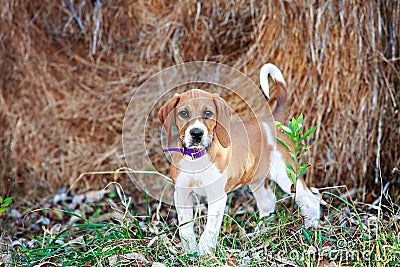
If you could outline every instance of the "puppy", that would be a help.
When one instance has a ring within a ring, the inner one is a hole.
[[[200,255],[212,253],[216,247],[227,199],[228,192],[242,185],[249,185],[256,200],[260,218],[271,215],[275,210],[276,199],[272,190],[268,185],[268,180],[274,180],[287,194],[292,194],[294,187],[286,173],[285,162],[292,163],[291,155],[282,147],[277,145],[273,134],[272,119],[283,122],[287,98],[286,85],[281,71],[274,64],[267,64],[262,67],[260,74],[260,83],[265,95],[269,98],[268,75],[272,77],[276,85],[277,104],[273,112],[274,118],[268,117],[262,117],[257,120],[239,121],[232,120],[232,111],[229,106],[219,95],[210,93],[197,89],[190,90],[180,94],[176,94],[163,105],[159,111],[158,117],[167,134],[169,142],[171,141],[171,129],[174,123],[179,130],[180,138],[176,148],[167,148],[163,151],[172,151],[172,163],[170,169],[170,176],[175,186],[174,199],[178,215],[180,237],[183,248],[189,253],[199,252]],[[297,182],[295,198],[301,209],[301,215],[305,217],[305,227],[318,227],[320,215],[320,205],[318,197],[312,194],[302,179]],[[192,192],[207,197],[208,207],[208,214],[206,226],[197,245],[194,229]],[[277,131],[277,136],[290,145],[289,141],[281,132]]]

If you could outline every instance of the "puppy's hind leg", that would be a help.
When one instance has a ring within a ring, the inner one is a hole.
[[[306,185],[303,179],[301,178],[297,181],[296,188],[296,195],[295,200],[300,207],[301,214],[304,218],[304,223],[306,228],[314,227],[312,228],[318,228],[320,216],[320,202],[319,197],[313,194]]]
[[[275,211],[276,202],[276,198],[274,193],[272,189],[268,184],[268,180],[263,179],[249,185],[250,188],[256,200],[257,205],[259,212],[259,216],[260,220],[257,225],[255,229],[254,233],[246,235],[251,238],[265,231],[267,225],[274,219],[273,215]]]
[[[305,219],[304,223],[306,228],[312,227],[314,228],[318,228],[320,216],[320,202],[319,198],[312,193],[306,185],[303,179],[300,178],[297,182],[296,187],[295,200],[300,207],[301,214]],[[276,182],[282,190],[291,195],[294,195],[291,191],[293,183],[286,174],[286,170],[285,163],[280,152],[276,152],[275,157],[273,162],[273,166],[271,166],[270,176],[272,181],[273,180]]]
[[[264,217],[269,216],[275,212],[276,198],[274,193],[270,186],[269,187],[268,181],[261,181],[263,182],[249,184],[249,186],[256,200],[257,206],[259,211],[259,215],[260,219]]]

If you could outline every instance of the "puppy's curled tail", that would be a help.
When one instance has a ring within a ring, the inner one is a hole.
[[[281,122],[284,122],[285,118],[285,111],[287,103],[287,93],[286,84],[284,79],[282,73],[278,67],[270,63],[266,63],[268,64],[263,65],[260,71],[260,84],[262,89],[264,93],[268,99],[270,98],[268,80],[270,75],[276,85],[276,101],[277,101],[275,109],[273,111],[274,120]]]

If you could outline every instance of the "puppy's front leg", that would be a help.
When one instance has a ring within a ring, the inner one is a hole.
[[[192,190],[189,188],[175,187],[174,198],[176,209],[178,214],[179,228],[179,233],[182,245],[185,251],[191,254],[198,252],[198,247],[196,241],[194,230],[193,213],[193,209]]]
[[[215,200],[208,200],[208,210],[207,223],[204,231],[200,238],[199,245],[199,249],[200,255],[208,254],[212,253],[215,249],[217,244],[217,240],[219,235],[223,217],[227,199],[227,195],[224,191],[219,198]]]

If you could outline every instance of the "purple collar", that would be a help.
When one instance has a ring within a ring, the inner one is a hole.
[[[163,152],[179,152],[185,155],[187,155],[191,157],[193,159],[197,159],[201,157],[206,154],[206,149],[204,149],[199,151],[193,150],[195,149],[177,148],[165,148],[164,147]]]

